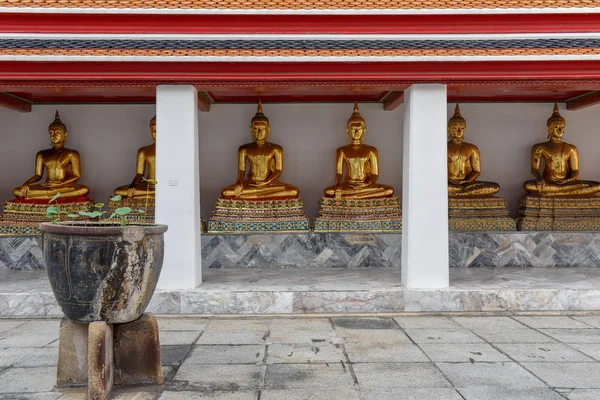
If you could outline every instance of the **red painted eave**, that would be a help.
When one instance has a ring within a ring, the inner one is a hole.
[[[399,15],[235,15],[213,14],[209,15],[111,14],[31,13],[0,13],[0,33],[84,33],[127,34],[159,33],[234,34],[246,33],[251,34],[316,34],[320,33],[343,34],[398,34],[421,33],[437,34],[462,33],[543,33],[598,32],[600,24],[600,14],[569,13],[561,14],[472,14],[446,15],[427,14]]]

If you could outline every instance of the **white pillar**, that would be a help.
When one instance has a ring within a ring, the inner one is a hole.
[[[156,223],[168,224],[168,230],[165,234],[165,247],[163,267],[158,285],[159,289],[185,289],[194,288],[201,283],[200,210],[198,127],[198,92],[192,85],[159,85],[156,91],[156,120],[157,124],[156,155],[156,170],[158,183],[156,187]]]
[[[447,163],[447,99],[446,86],[441,84],[418,84],[410,86],[404,93],[405,105],[403,148],[403,185],[402,208],[403,212],[402,239],[402,284],[408,288],[444,288],[449,286]]]

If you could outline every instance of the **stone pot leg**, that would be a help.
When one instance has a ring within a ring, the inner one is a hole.
[[[114,358],[113,353],[113,325],[101,321],[99,322],[93,322],[89,324],[88,333],[88,400],[105,400],[113,387]]]
[[[61,387],[66,386],[83,386],[87,385],[88,377],[88,323],[82,323],[63,318],[60,325],[60,336],[58,354],[57,381],[57,386]]]

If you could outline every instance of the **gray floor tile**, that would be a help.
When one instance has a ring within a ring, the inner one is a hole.
[[[361,389],[369,389],[402,388],[408,387],[417,388],[442,388],[451,386],[447,380],[432,363],[361,363],[352,365]]]
[[[31,333],[25,334],[13,334],[10,336],[6,336],[0,337],[0,348],[20,348],[43,347],[57,340],[58,338],[58,329],[56,335]],[[11,334],[14,330],[9,331]]]
[[[173,379],[166,389],[174,386],[181,390],[203,391],[207,390],[220,391],[244,391],[257,389],[260,381],[262,365],[199,365],[184,362],[178,370]]]
[[[526,328],[525,327],[521,329],[496,329],[484,330],[485,329],[477,330],[477,334],[490,343],[544,343],[557,342],[552,338],[547,336],[535,330]]]
[[[278,363],[315,363],[342,362],[346,360],[342,349],[340,345],[336,346],[330,343],[325,342],[321,343],[317,342],[312,344],[275,344],[269,345],[268,350],[267,363],[271,364]]]
[[[336,329],[366,329],[370,330],[377,329],[399,329],[398,324],[391,318],[332,318],[332,321]]]
[[[203,330],[207,325],[209,321],[208,319],[194,318],[181,318],[163,317],[158,318],[159,331],[199,331]]]
[[[594,363],[523,363],[521,364],[552,387],[575,388],[600,388],[600,364]]]
[[[475,316],[473,317],[452,317],[453,320],[463,327],[469,329],[476,331],[481,329],[486,330],[498,329],[502,330],[511,329],[519,329],[525,327],[520,322],[516,321],[509,317],[497,317]]]
[[[315,390],[309,389],[304,390],[300,389],[283,390],[271,389],[266,389],[261,392],[261,400],[333,400],[337,399],[352,400],[359,400],[358,391],[350,389],[328,390],[319,389]]]
[[[270,324],[270,333],[266,343],[303,343],[310,344],[317,341],[329,341],[335,336],[335,332],[328,319],[273,319]]]
[[[594,362],[592,358],[586,356],[564,344],[560,343],[497,343],[496,346],[515,360],[519,362]]]
[[[161,346],[160,350],[161,362],[162,365],[179,365],[190,351],[191,345],[168,345],[164,346]]]
[[[408,344],[412,342],[410,340],[405,333],[400,330],[364,330],[342,329],[337,329],[336,332],[337,337],[347,342],[362,342],[394,344]]]
[[[465,400],[564,400],[564,398],[549,388],[529,388],[515,389],[504,387],[489,386],[485,387],[479,387],[459,388],[457,389],[463,396]]]
[[[11,330],[10,333],[29,334],[50,334],[54,336],[58,337],[59,333],[60,325],[60,319],[53,319],[51,320],[32,320]]]
[[[495,362],[510,361],[510,359],[495,349],[490,345],[486,343],[440,343],[436,344],[421,344],[420,347],[434,362]]]
[[[212,320],[205,329],[197,344],[265,344],[269,331],[269,320],[261,320],[240,319],[236,320]]]
[[[266,382],[265,380],[266,388],[283,389],[311,389],[311,390],[335,388],[354,388],[354,382],[348,366],[341,363],[333,363],[331,364],[277,364],[267,365]]]
[[[394,317],[394,319],[402,328],[423,329],[450,329],[461,328],[461,326],[454,322],[451,318],[445,317],[412,316],[410,317]]]
[[[513,318],[532,328],[538,329],[543,328],[561,328],[565,329],[582,328],[591,328],[590,326],[582,322],[567,316],[514,316]]]
[[[458,328],[453,328],[451,329],[405,329],[405,331],[417,344],[432,343],[479,343],[484,342],[483,340],[473,333],[466,329]]]
[[[164,391],[159,399],[162,400],[186,400],[205,399],[209,398],[215,400],[255,400],[258,398],[258,394],[254,391],[232,392],[214,392],[204,393],[188,391],[175,392],[169,391]]]
[[[428,388],[424,389],[414,388],[388,388],[384,390],[375,390],[369,389],[360,391],[360,400],[462,400],[462,397],[454,389],[438,388]]]
[[[42,367],[40,368],[11,368],[0,374],[0,393],[23,393],[50,392],[53,388],[56,382],[56,367]]]
[[[21,360],[14,364],[14,367],[53,367],[57,365],[58,357],[58,349],[54,348],[42,348],[40,349],[36,349],[33,353]]]
[[[415,344],[399,344],[375,343],[368,341],[366,342],[349,342],[345,343],[345,348],[351,362],[355,363],[368,362],[429,362],[429,360],[421,350]]]
[[[155,400],[159,393],[154,392],[149,389],[137,388],[139,389],[127,388],[121,388],[115,387],[111,393],[112,395],[111,400]]]
[[[600,361],[600,344],[594,343],[569,343],[568,346],[581,352],[593,358],[598,361]]]
[[[164,346],[179,345],[191,345],[195,343],[201,333],[200,331],[164,331],[159,333],[160,339],[160,344]]]
[[[35,393],[17,394],[5,395],[1,397],[4,400],[55,400],[60,398],[61,394],[56,392],[48,392],[44,393]]]
[[[598,328],[600,328],[600,315],[595,315],[591,316],[573,316],[573,319],[583,322],[588,325]]]
[[[457,387],[468,387],[491,386],[516,388],[539,387],[545,387],[545,384],[516,363],[452,363],[439,363],[437,364],[447,378]]]
[[[600,330],[596,329],[540,329],[540,331],[562,342],[567,343],[600,343]]]
[[[253,364],[261,363],[264,357],[265,345],[195,345],[189,356],[184,362],[184,364]]]
[[[1,349],[0,347],[0,368],[8,367],[38,350],[40,349],[35,348],[13,348]]]
[[[596,400],[600,399],[600,389],[576,389],[562,394],[569,400]]]

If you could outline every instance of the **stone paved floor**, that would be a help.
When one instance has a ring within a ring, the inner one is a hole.
[[[371,400],[429,400],[521,400],[600,400],[600,313],[571,315],[461,316],[334,317],[328,318],[199,318],[159,317],[165,380],[164,387],[121,389],[116,392],[116,399],[151,399],[288,400]],[[0,319],[0,399],[75,400],[86,398],[84,389],[55,389],[59,320]]]

